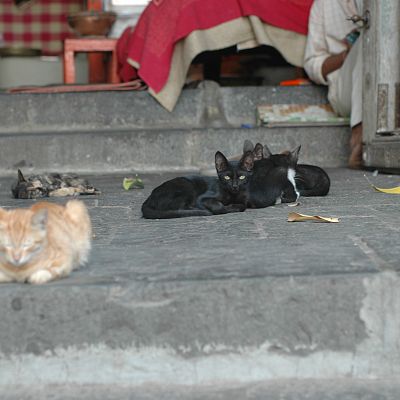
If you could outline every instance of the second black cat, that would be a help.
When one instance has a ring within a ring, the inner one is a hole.
[[[296,187],[300,195],[305,197],[318,196],[325,196],[329,193],[330,187],[330,179],[325,170],[315,165],[303,164],[296,164],[294,178]],[[267,159],[271,159],[275,165],[287,166],[287,157],[291,152],[286,151],[280,154],[273,154],[266,145],[261,148],[254,146],[251,141],[246,140],[243,147],[244,151],[253,151],[255,160]]]
[[[277,158],[273,157],[263,158],[263,147],[259,142],[253,149],[253,154],[255,159],[254,163],[253,174],[248,189],[248,202],[247,204],[249,208],[262,208],[281,203],[289,203],[294,202],[298,199],[299,195],[294,177],[297,163],[300,146],[292,151]],[[245,143],[244,150],[249,151]]]

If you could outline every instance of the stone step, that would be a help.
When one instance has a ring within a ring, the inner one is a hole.
[[[145,92],[109,92],[53,94],[0,94],[0,139],[1,175],[14,174],[17,167],[29,173],[48,171],[65,172],[108,173],[138,171],[195,170],[212,167],[215,151],[219,150],[229,155],[240,154],[245,139],[268,144],[273,151],[280,151],[302,145],[301,161],[328,167],[337,167],[347,165],[349,129],[343,126],[328,127],[268,128],[256,126],[256,108],[258,104],[273,103],[293,103],[318,104],[326,102],[326,92],[324,88],[315,86],[290,88],[284,87],[220,87],[213,82],[205,82],[200,88],[184,90],[174,113],[169,113]]]
[[[385,379],[396,382],[400,369],[397,331],[399,300],[397,290],[400,278],[394,274],[378,274],[299,276],[264,274],[254,275],[255,265],[248,271],[238,270],[227,273],[221,268],[210,274],[205,265],[199,265],[200,271],[165,273],[161,266],[146,273],[139,268],[121,269],[118,261],[111,267],[111,260],[117,260],[117,251],[109,251],[102,261],[102,278],[93,272],[76,273],[68,279],[42,287],[2,285],[0,388],[8,384],[17,385],[19,381],[28,386],[62,384],[142,385],[156,383],[161,386],[178,385],[248,384],[279,379]],[[376,301],[389,296],[396,300],[391,304]],[[112,268],[107,273],[104,269],[107,264]],[[135,252],[125,252],[133,257]]]
[[[202,265],[198,265],[202,270],[188,274],[182,269],[175,279],[158,268],[150,272],[122,269],[117,261],[108,273],[103,268],[121,252],[109,251],[102,261],[103,279],[90,273],[75,273],[71,278],[43,287],[2,285],[0,389],[8,384],[17,385],[19,381],[28,386],[64,384],[89,385],[97,384],[122,386],[127,385],[139,386],[153,383],[162,386],[251,384],[263,381],[316,379],[385,379],[397,383],[400,370],[398,345],[399,299],[397,291],[400,277],[392,273],[321,276],[291,276],[282,271],[285,276],[259,275],[243,270],[226,273],[220,268],[212,274]],[[396,298],[390,305],[378,300]]]
[[[326,103],[326,88],[317,86],[289,87],[221,87],[213,81],[205,81],[199,88],[183,90],[175,110],[171,114],[162,107],[146,92],[104,92],[49,94],[12,94],[0,93],[0,134],[35,133],[45,133],[95,131],[110,131],[154,129],[185,129],[215,127],[239,127],[243,124],[256,124],[256,105],[268,103],[294,103],[315,104]]]
[[[326,167],[338,167],[346,165],[348,150],[349,130],[342,127],[331,127],[322,129],[318,127],[304,128],[260,128],[246,129],[242,128],[172,129],[139,129],[128,131],[86,132],[82,131],[43,133],[21,133],[1,136],[0,156],[1,162],[0,175],[15,174],[18,167],[26,173],[51,172],[105,173],[186,170],[196,171],[206,168],[213,168],[215,151],[219,150],[228,156],[241,154],[244,140],[248,139],[268,145],[272,151],[279,152],[283,150],[292,149],[301,144],[300,162],[311,163]]]
[[[248,385],[241,385],[235,382],[231,382],[223,386],[215,384],[207,386],[182,386],[170,385],[162,387],[155,384],[150,384],[139,387],[127,385],[123,386],[113,385],[78,385],[26,386],[22,385],[5,387],[1,392],[3,400],[74,400],[78,399],[85,400],[218,400],[347,400],[398,400],[400,396],[400,386],[397,381],[379,380],[353,380],[349,379],[315,380],[274,380],[270,382],[258,382]]]

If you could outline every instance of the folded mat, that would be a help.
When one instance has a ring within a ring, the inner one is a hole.
[[[136,80],[128,82],[120,83],[112,84],[114,83],[94,84],[75,84],[59,85],[37,86],[30,86],[16,87],[7,89],[7,93],[56,93],[79,92],[108,91],[137,91],[146,90],[147,88],[146,84],[140,79],[136,79]]]

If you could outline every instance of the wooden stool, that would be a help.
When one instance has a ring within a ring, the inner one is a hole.
[[[70,39],[65,39],[64,44],[64,58],[63,62],[64,70],[64,83],[75,83],[76,79],[75,65],[74,56],[76,52],[85,52],[89,53],[98,52],[110,52],[111,54],[108,64],[106,81],[109,83],[119,83],[120,81],[117,71],[117,64],[116,47],[117,39],[107,38],[72,38]],[[90,77],[93,71],[97,75],[99,75],[97,70],[99,67],[99,62],[91,66],[91,60],[89,57],[89,65]],[[89,79],[90,83],[96,83],[99,81],[91,82],[93,79]]]

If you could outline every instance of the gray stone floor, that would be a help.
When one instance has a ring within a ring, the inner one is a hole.
[[[122,176],[90,176],[89,180],[103,193],[99,196],[82,198],[89,208],[95,233],[91,258],[88,266],[72,273],[70,277],[38,287],[18,284],[4,284],[0,288],[0,398],[32,399],[31,393],[42,393],[41,398],[70,398],[62,394],[80,392],[84,399],[108,398],[222,398],[240,399],[244,398],[299,399],[374,399],[384,400],[399,398],[400,350],[398,335],[400,324],[399,264],[400,196],[374,192],[364,177],[364,172],[345,169],[330,169],[331,190],[328,196],[320,198],[302,198],[300,206],[293,208],[284,205],[220,216],[188,218],[172,220],[146,220],[141,217],[141,204],[156,185],[177,174],[142,175],[146,189],[123,191]],[[291,211],[341,218],[338,225],[308,222],[289,223],[286,218]],[[29,206],[33,201],[11,199],[9,188],[14,179],[0,178],[0,204],[6,207]],[[380,175],[375,177],[368,173],[370,180],[380,188],[400,185],[400,176]],[[316,379],[321,388],[314,393],[302,391],[307,379]],[[149,392],[146,388],[158,384],[162,393],[176,393],[167,397]],[[200,395],[209,385],[221,388],[220,394],[207,393]],[[229,391],[235,384],[248,388],[231,395]],[[58,397],[52,392],[51,385],[63,385]],[[171,385],[188,388],[188,393],[175,392]],[[256,382],[264,383],[268,389],[257,391]],[[197,385],[201,388],[197,397],[191,391]],[[382,378],[388,382],[376,393]],[[105,385],[92,392],[91,385]],[[338,390],[324,389],[325,384]],[[349,379],[343,388],[340,382]]]
[[[398,237],[400,229],[399,196],[379,193],[371,188],[363,174],[368,175],[371,181],[382,188],[400,185],[400,177],[381,174],[374,178],[370,172],[354,171],[346,169],[330,169],[331,189],[328,197],[312,198],[301,198],[299,207],[283,205],[220,216],[187,218],[168,220],[146,220],[141,217],[141,204],[155,186],[177,174],[142,175],[146,189],[125,191],[122,187],[123,176],[92,176],[88,179],[103,193],[95,197],[80,197],[89,208],[93,223],[95,236],[90,264],[86,267],[74,273],[61,284],[74,284],[94,282],[121,282],[127,279],[137,281],[202,280],[239,278],[252,278],[265,276],[318,275],[346,273],[374,272],[386,269],[400,269],[398,261]],[[307,222],[297,223],[287,223],[287,214],[292,211],[308,214],[340,217],[340,224],[331,224]],[[28,207],[33,201],[11,199],[8,189],[13,179],[1,178],[0,204],[7,207]],[[66,199],[49,200],[62,202]]]

